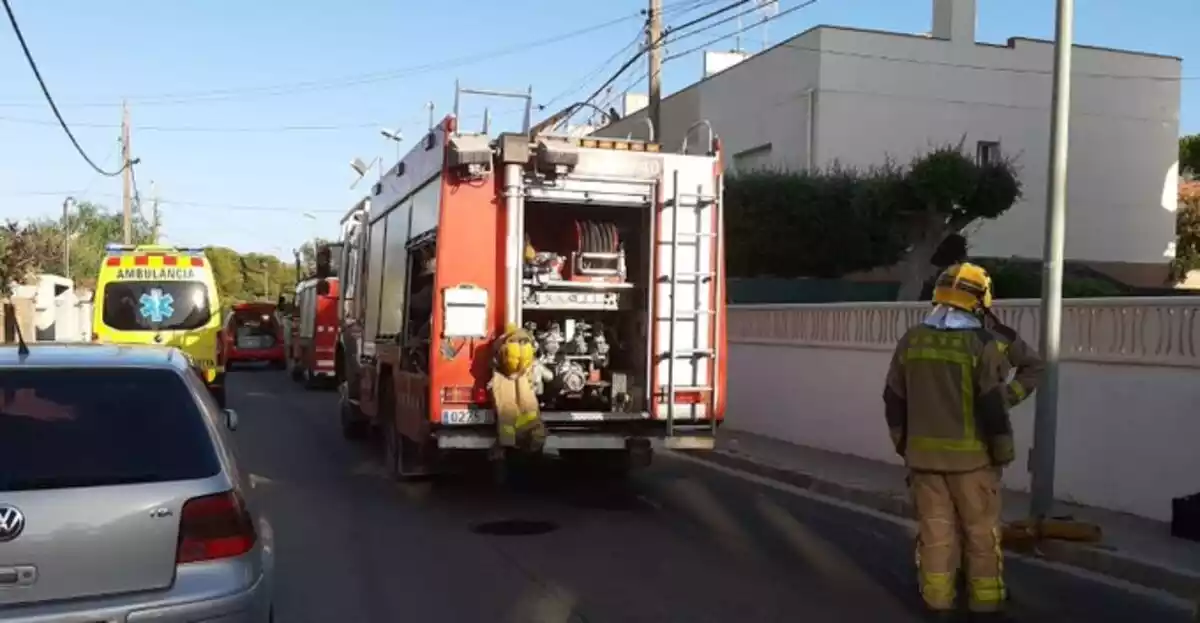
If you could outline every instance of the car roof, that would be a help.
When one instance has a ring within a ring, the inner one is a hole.
[[[180,351],[173,347],[146,345],[121,345],[82,343],[60,344],[29,344],[29,355],[21,356],[16,345],[0,345],[0,367],[18,368],[27,367],[94,367],[98,368],[131,367],[188,370],[191,366],[190,360]]]

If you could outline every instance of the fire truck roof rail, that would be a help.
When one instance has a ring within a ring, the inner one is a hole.
[[[525,92],[517,92],[462,88],[460,84],[456,79],[453,114],[456,119],[461,119],[460,112],[461,95],[474,95],[525,100],[525,108],[521,132],[527,133],[531,125],[531,119],[533,103],[533,88],[531,84]],[[485,133],[487,132],[488,116],[485,111]]]

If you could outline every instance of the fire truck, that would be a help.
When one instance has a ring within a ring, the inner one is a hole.
[[[545,439],[540,449],[567,459],[594,459],[624,469],[648,464],[654,449],[711,449],[724,412],[726,370],[721,145],[705,121],[688,135],[707,133],[707,140],[673,154],[648,141],[535,134],[527,131],[491,136],[462,129],[456,110],[439,123],[341,219],[341,330],[337,353],[341,424],[346,437],[381,434],[389,472],[397,479],[435,472],[449,454],[476,451],[497,459],[497,412],[491,386],[497,340],[519,326],[536,344],[531,373]],[[326,263],[317,263],[318,280],[330,273]]]
[[[326,259],[322,262],[326,267],[322,278],[312,277],[301,280],[295,288],[294,310],[291,316],[291,341],[288,354],[288,367],[294,380],[303,382],[305,388],[309,389],[336,384],[337,371],[336,354],[340,326],[338,314],[339,286],[336,263]],[[337,254],[337,245],[326,245],[317,254],[330,257]]]

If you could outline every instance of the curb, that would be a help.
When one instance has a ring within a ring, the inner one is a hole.
[[[1135,584],[1143,587],[1166,592],[1183,599],[1195,601],[1200,593],[1200,575],[1184,570],[1149,563],[1101,546],[1086,545],[1061,541],[1043,541],[1036,552],[1016,551],[1022,556],[1050,561],[1078,568]],[[736,469],[840,500],[906,519],[911,519],[914,513],[907,497],[890,492],[858,487],[766,464],[728,451],[716,450],[702,453],[688,453],[689,457]]]

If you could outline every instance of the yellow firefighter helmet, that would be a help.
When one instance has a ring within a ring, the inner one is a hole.
[[[991,308],[993,296],[991,279],[986,270],[977,265],[965,262],[951,266],[941,273],[936,282],[933,297],[933,303],[946,305],[970,312]]]

